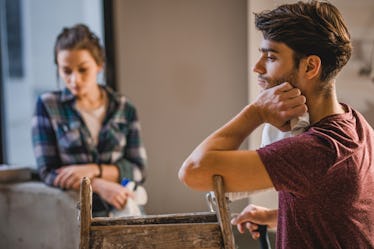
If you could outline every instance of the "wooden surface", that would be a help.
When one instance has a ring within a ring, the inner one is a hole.
[[[112,248],[141,249],[193,249],[222,249],[222,238],[220,229],[218,223],[203,223],[195,224],[164,224],[148,225],[126,226],[108,226],[92,227],[91,242],[90,248],[103,248],[108,249]]]
[[[198,213],[173,214],[155,215],[151,215],[135,217],[110,218],[97,217],[92,219],[92,226],[97,226],[118,225],[136,225],[159,224],[165,224],[188,223],[218,223],[218,220],[216,214],[211,212],[196,212]]]
[[[225,196],[224,187],[223,177],[221,176],[215,175],[214,177],[213,175],[214,190],[216,201],[217,208],[216,208],[222,234],[225,249],[235,249],[235,243],[233,235],[232,227],[231,225],[228,206],[227,201]]]
[[[79,205],[80,211],[80,219],[81,223],[80,232],[80,249],[89,249],[90,233],[91,222],[92,216],[92,191],[89,178],[85,177],[84,177],[81,182],[80,193],[80,201]]]
[[[227,202],[225,198],[222,177],[214,176],[216,201],[218,213],[207,212],[178,214],[154,215],[135,217],[111,218],[106,217],[96,218],[92,218],[92,191],[88,177],[83,179],[81,185],[81,201],[80,206],[81,234],[80,249],[112,249],[116,248],[137,249],[235,249],[234,242],[229,216]]]

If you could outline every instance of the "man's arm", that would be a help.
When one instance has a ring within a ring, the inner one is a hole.
[[[249,135],[260,125],[267,122],[283,130],[289,129],[289,120],[293,118],[301,115],[307,111],[305,100],[298,89],[294,88],[288,83],[284,83],[280,85],[263,91],[253,103],[247,106],[229,122],[205,139],[191,154],[184,162],[179,172],[179,178],[187,185],[192,188],[203,191],[207,191],[212,190],[212,175],[222,175],[224,178],[226,191],[232,192],[249,191],[272,187],[272,183],[266,170],[256,151],[243,151],[237,150],[245,138]]]

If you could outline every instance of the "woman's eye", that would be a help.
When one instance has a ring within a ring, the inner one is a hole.
[[[80,73],[84,73],[88,70],[86,68],[82,68],[80,69],[79,70]]]
[[[66,75],[72,74],[71,73],[72,71],[68,69],[63,69],[63,73]]]

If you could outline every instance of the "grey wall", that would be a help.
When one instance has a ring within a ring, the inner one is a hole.
[[[148,213],[162,213],[187,212],[207,210],[203,193],[192,191],[180,183],[177,177],[177,172],[183,161],[197,144],[210,133],[238,112],[247,102],[247,17],[246,0],[229,1],[225,0],[136,0],[116,0],[115,5],[115,23],[117,47],[118,84],[120,92],[126,95],[138,108],[143,130],[143,136],[149,158],[149,175],[146,185],[150,198],[147,208]]]

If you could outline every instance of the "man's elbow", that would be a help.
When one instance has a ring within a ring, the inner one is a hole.
[[[181,182],[185,184],[187,186],[193,189],[198,190],[206,190],[207,188],[206,184],[210,182],[206,180],[207,175],[202,172],[201,167],[197,162],[190,160],[187,159],[183,164],[178,173],[178,176]]]
[[[183,164],[179,170],[178,175],[180,181],[186,185],[191,187],[190,184],[192,176],[191,177],[193,170],[191,170],[197,166],[191,161],[187,159]]]

